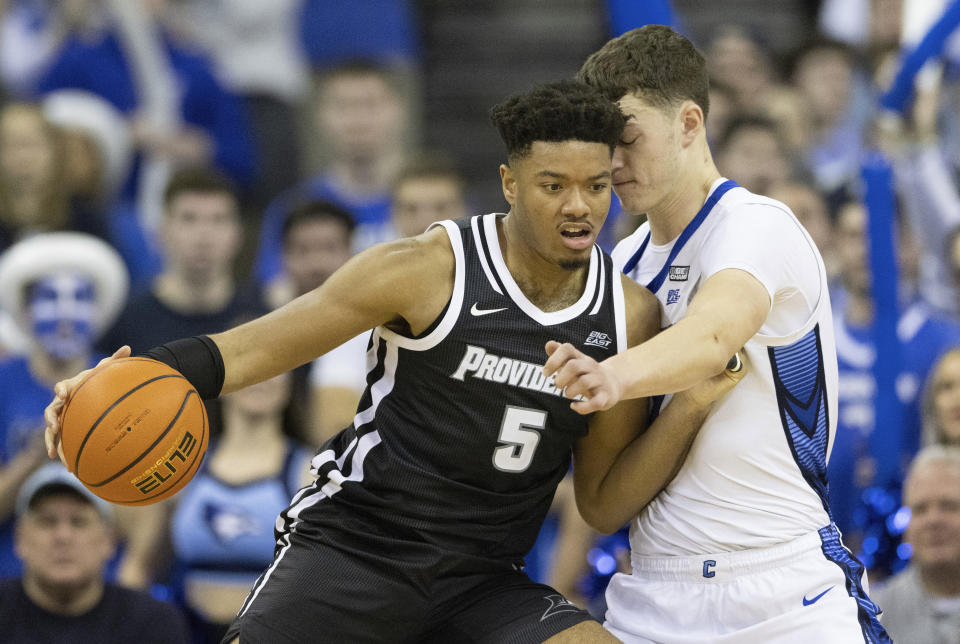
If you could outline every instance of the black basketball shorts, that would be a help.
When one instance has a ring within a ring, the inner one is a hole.
[[[256,583],[222,642],[229,643],[239,634],[241,644],[369,643],[480,644],[537,644],[570,627],[593,618],[550,587],[536,582],[510,564],[455,554],[428,543],[400,536],[401,531],[348,513],[331,504],[281,537],[277,557]]]

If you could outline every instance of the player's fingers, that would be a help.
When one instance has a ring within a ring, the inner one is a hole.
[[[117,359],[129,357],[131,354],[131,348],[127,345],[123,345],[115,351],[111,358],[112,359]]]
[[[600,374],[589,370],[584,370],[576,375],[569,383],[562,387],[565,395],[570,398],[576,398],[581,395],[584,399],[593,397],[599,390],[603,388],[603,380]]]
[[[44,415],[46,425],[44,433],[44,441],[48,456],[55,459],[56,453],[56,447],[59,440],[59,412],[60,406],[54,401],[45,408]]]
[[[546,352],[548,356],[552,356],[554,353],[561,345],[558,341],[551,340],[546,343],[545,348]]]
[[[554,385],[561,389],[575,385],[579,379],[585,375],[593,372],[596,367],[596,362],[587,357],[569,359],[560,367],[554,375]]]
[[[552,375],[556,372],[569,360],[576,358],[580,353],[571,343],[565,343],[555,347],[544,365],[543,370],[544,375],[548,377]],[[550,341],[548,347],[551,342],[557,343]]]
[[[596,393],[593,397],[587,398],[571,403],[571,409],[580,414],[583,415],[603,410],[610,407],[609,399],[605,392],[600,391]]]

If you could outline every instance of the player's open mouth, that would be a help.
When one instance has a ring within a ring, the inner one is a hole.
[[[584,224],[565,224],[561,226],[560,231],[566,245],[571,248],[579,250],[591,246],[593,242],[593,232],[591,226]]]

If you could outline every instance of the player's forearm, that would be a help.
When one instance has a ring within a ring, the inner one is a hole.
[[[583,518],[596,530],[608,534],[614,532],[638,514],[662,491],[678,472],[711,406],[697,403],[680,392],[646,431],[635,438],[620,452],[601,481],[592,487],[583,482],[577,489],[577,504]]]
[[[648,341],[605,360],[604,364],[612,367],[622,385],[622,398],[640,398],[683,391],[700,382],[721,372],[730,358],[741,346],[737,340],[713,324],[696,316],[685,318]]]

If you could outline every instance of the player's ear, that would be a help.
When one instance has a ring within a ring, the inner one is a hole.
[[[681,135],[681,141],[684,146],[690,145],[704,129],[704,117],[703,112],[699,105],[689,100],[682,103],[679,112]]]
[[[516,178],[511,168],[505,164],[500,164],[499,169],[501,180],[503,193],[506,200],[511,206],[515,205],[516,201],[517,183]]]

